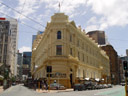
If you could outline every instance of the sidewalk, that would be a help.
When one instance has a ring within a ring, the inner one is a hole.
[[[36,89],[36,92],[41,93],[52,93],[65,92],[70,92],[74,90],[72,89],[60,90],[45,90],[39,89],[41,90]]]
[[[0,86],[0,93],[4,92],[3,91],[3,86]]]

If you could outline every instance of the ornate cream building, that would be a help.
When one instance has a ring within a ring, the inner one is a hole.
[[[59,83],[67,87],[71,87],[71,84],[75,83],[79,80],[77,79],[92,78],[100,78],[98,79],[104,78],[105,81],[109,75],[110,76],[109,58],[108,57],[104,51],[100,49],[96,43],[87,35],[86,34],[84,30],[82,32],[80,27],[77,28],[74,21],[70,21],[68,20],[68,16],[63,13],[55,13],[51,18],[51,22],[48,22],[45,30],[43,34],[38,35],[32,46],[32,61],[31,70],[33,78],[37,79],[42,78],[47,78],[47,66],[51,66],[52,67],[52,71],[50,77],[50,81],[52,84],[54,80],[58,80],[59,77]]]

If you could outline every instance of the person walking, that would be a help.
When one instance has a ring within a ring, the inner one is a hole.
[[[48,87],[47,80],[44,80],[45,89],[48,90]]]

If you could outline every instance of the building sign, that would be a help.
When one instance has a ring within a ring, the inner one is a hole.
[[[60,73],[58,74],[54,73],[49,75],[51,78],[66,78],[66,73]],[[48,73],[47,76],[48,77]]]
[[[7,18],[4,18],[0,17],[0,20],[5,20]]]

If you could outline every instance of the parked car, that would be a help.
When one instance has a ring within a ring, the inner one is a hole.
[[[103,88],[108,88],[108,85],[107,84],[103,84]]]
[[[125,86],[125,81],[123,81],[125,80],[121,81],[120,85]]]
[[[62,85],[57,83],[54,83],[50,84],[50,89],[55,90],[65,90],[66,88]]]
[[[94,82],[88,81],[88,84],[86,84],[86,88],[89,90],[93,90],[96,89],[96,82]]]
[[[102,84],[97,84],[96,87],[96,89],[102,89],[103,88]]]
[[[75,84],[74,87],[74,91],[78,90],[79,91],[86,90],[86,88],[84,84]]]
[[[87,90],[85,89],[91,90],[96,89],[96,85],[97,83],[96,82],[88,81],[82,81],[81,83],[77,84],[74,85],[74,91],[79,90],[77,91]]]
[[[28,78],[24,83],[24,87],[25,86],[29,88],[33,88],[34,87],[34,83],[32,79]]]
[[[120,85],[125,86],[125,83],[123,83]]]
[[[108,84],[108,88],[112,88],[112,84]]]
[[[17,84],[14,82],[13,81],[12,86],[15,86]]]

